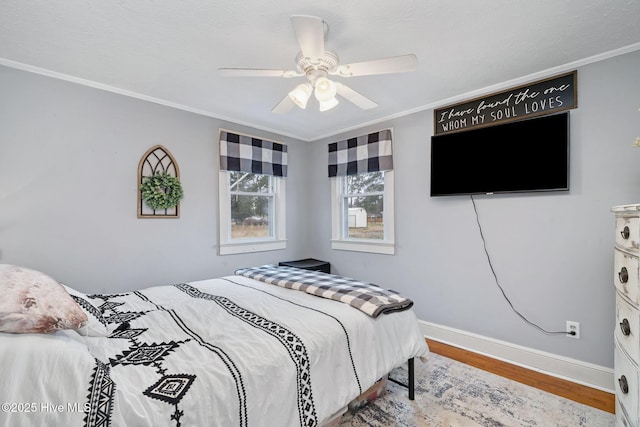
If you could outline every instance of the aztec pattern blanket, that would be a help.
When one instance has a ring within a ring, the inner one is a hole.
[[[234,271],[236,275],[247,277],[267,283],[291,289],[303,291],[309,294],[349,304],[374,318],[382,314],[406,310],[412,307],[413,301],[401,296],[396,292],[384,289],[374,284],[360,281],[347,277],[322,272],[275,265],[265,265],[258,267],[245,268]]]
[[[40,427],[45,426],[93,427],[138,426],[320,427],[381,377],[410,358],[425,355],[427,347],[412,310],[381,317],[374,322],[349,306],[240,276],[229,276],[195,282],[149,288],[118,294],[87,294],[68,288],[89,318],[89,324],[82,331],[64,330],[49,334],[22,334],[0,333],[0,365],[4,367],[2,374],[0,426]]]

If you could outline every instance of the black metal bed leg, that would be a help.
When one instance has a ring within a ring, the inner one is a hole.
[[[408,361],[408,394],[409,400],[414,400],[415,390],[415,383],[414,362],[414,358],[410,358]]]

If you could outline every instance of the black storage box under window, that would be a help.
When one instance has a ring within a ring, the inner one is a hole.
[[[326,273],[330,273],[330,262],[322,261],[311,258],[306,259],[291,261],[284,261],[279,263],[279,266],[285,266],[298,268],[303,269],[316,271],[320,271]]]

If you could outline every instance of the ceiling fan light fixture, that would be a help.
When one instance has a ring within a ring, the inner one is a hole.
[[[315,91],[314,93],[317,100],[321,103],[327,101],[334,99],[337,92],[337,85],[332,81],[325,77],[318,77],[315,82]]]
[[[322,18],[305,15],[292,15],[291,20],[300,50],[295,59],[296,70],[254,68],[218,68],[219,75],[227,77],[306,77],[306,82],[297,86],[286,95],[271,111],[279,114],[288,112],[296,105],[305,110],[312,91],[320,105],[320,111],[326,111],[333,108],[339,103],[336,94],[347,101],[364,110],[375,108],[378,104],[340,82],[329,80],[329,76],[353,77],[408,72],[417,70],[417,55],[408,54],[341,65],[337,54],[325,49],[325,40],[329,26]]]
[[[311,95],[312,89],[311,85],[307,83],[297,85],[289,94],[290,99],[300,108],[305,109],[308,101]]]
[[[319,110],[322,112],[327,111],[333,108],[339,104],[339,101],[334,97],[332,98],[327,100],[319,101],[320,106]]]

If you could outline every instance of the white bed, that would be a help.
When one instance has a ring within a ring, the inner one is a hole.
[[[1,401],[0,425],[44,426],[316,426],[324,423],[383,376],[409,359],[425,355],[428,350],[412,309],[372,317],[346,304],[269,284],[246,277],[235,275],[178,285],[153,287],[129,293],[109,295],[86,295],[67,288],[89,315],[89,325],[80,330],[63,330],[48,334],[22,334],[0,333]]]

